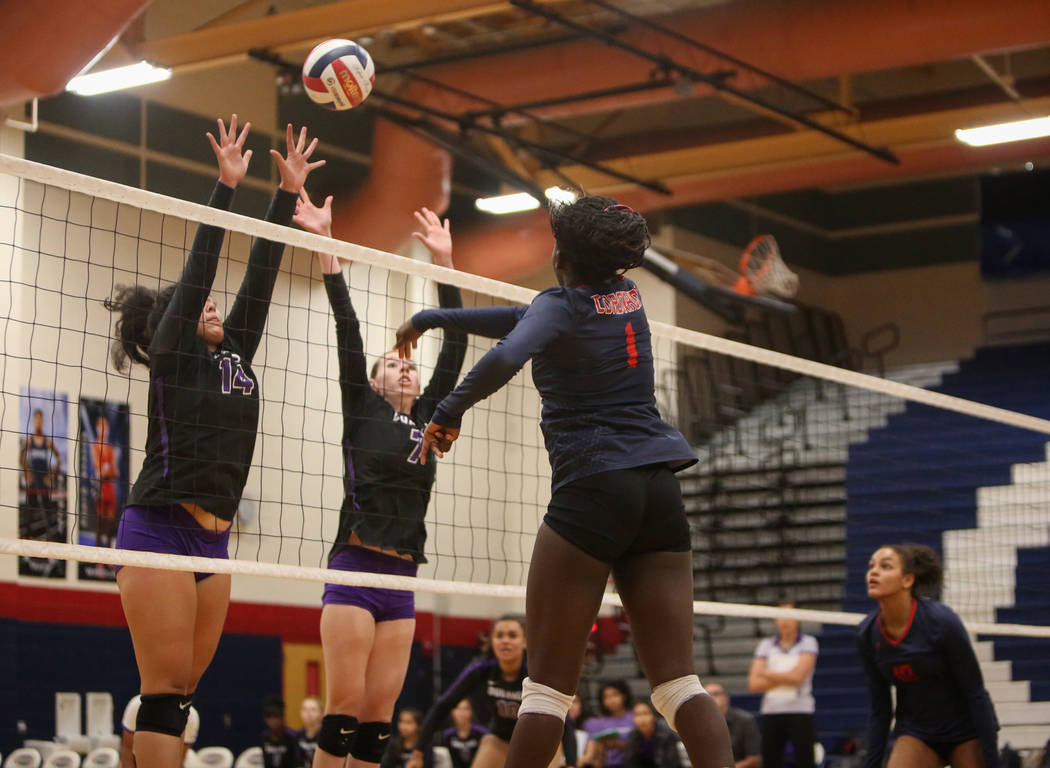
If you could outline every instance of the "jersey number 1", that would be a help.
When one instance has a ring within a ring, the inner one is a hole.
[[[627,364],[629,368],[635,368],[638,363],[638,356],[634,331],[632,323],[628,322],[625,327],[626,346],[627,356]]]

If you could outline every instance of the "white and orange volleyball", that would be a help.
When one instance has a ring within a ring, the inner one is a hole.
[[[366,50],[354,41],[343,39],[331,39],[316,46],[308,55],[303,65],[302,78],[306,92],[311,100],[326,108],[334,110],[346,110],[360,105],[371,93],[375,76],[374,63]]]

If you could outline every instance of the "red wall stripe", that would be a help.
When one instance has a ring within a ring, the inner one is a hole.
[[[31,586],[10,582],[0,582],[0,615],[24,621],[121,627],[126,625],[118,593]],[[231,602],[225,626],[225,632],[280,636],[284,642],[320,643],[319,627],[321,606],[296,606],[239,602]],[[489,630],[491,619],[482,618],[441,616],[436,634],[433,614],[428,612],[418,612],[415,639],[431,646],[437,633],[444,645],[476,646],[479,633]]]

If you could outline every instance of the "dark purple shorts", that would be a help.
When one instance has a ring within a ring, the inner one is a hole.
[[[357,606],[371,613],[376,623],[401,619],[415,619],[414,595],[412,591],[326,584],[322,601],[323,605],[335,604]],[[418,567],[416,563],[359,546],[346,546],[329,562],[329,568],[336,570],[365,572],[415,577]]]
[[[126,506],[121,515],[116,540],[116,548],[138,551],[227,559],[230,529],[220,533],[203,529],[195,518],[179,504],[164,506]],[[195,572],[195,578],[198,582],[215,574]]]

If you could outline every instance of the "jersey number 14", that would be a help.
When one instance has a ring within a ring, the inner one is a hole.
[[[245,395],[251,395],[256,383],[245,373],[239,360],[224,356],[220,361],[220,369],[222,380],[222,394],[231,394],[235,388]]]

